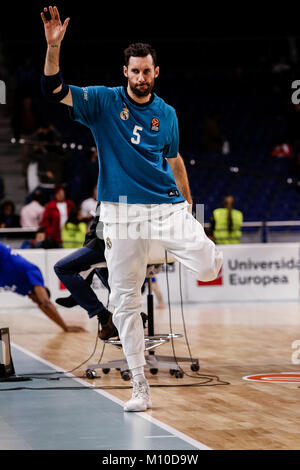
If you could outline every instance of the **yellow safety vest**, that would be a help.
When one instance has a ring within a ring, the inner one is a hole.
[[[232,230],[233,231],[229,232],[228,227],[228,208],[218,208],[213,211],[213,216],[215,223],[214,231],[213,232],[214,240],[216,244],[236,244],[240,243],[241,235],[241,227],[243,220],[243,215],[241,211],[234,209],[233,208],[231,212],[232,218]]]
[[[84,242],[87,229],[86,223],[82,222],[78,224],[74,224],[69,222],[63,226],[62,231],[62,244],[63,248],[81,248]]]

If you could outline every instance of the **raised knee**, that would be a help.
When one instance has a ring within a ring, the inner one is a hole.
[[[220,251],[219,253],[218,251],[217,256],[215,256],[210,264],[200,271],[198,279],[199,280],[203,282],[207,282],[215,280],[218,276],[220,272],[223,262],[223,255]]]
[[[63,265],[61,261],[58,261],[54,266],[54,270],[56,274],[61,273],[63,270]]]

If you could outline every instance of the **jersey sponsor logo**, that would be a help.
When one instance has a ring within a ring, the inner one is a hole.
[[[120,114],[120,118],[124,121],[128,120],[129,116],[129,112],[128,108],[124,107]]]
[[[221,268],[216,279],[212,281],[204,282],[198,280],[197,283],[198,286],[219,286],[223,285],[222,268]]]
[[[248,381],[276,383],[300,383],[300,372],[283,372],[279,373],[268,373],[252,375],[247,376],[243,377],[243,379]]]
[[[106,243],[106,247],[109,249],[111,249],[112,245],[112,242],[110,238],[108,237],[107,236],[105,243]]]
[[[179,196],[179,191],[176,189],[172,189],[174,190],[170,190],[168,193],[169,198],[170,197]]]
[[[159,119],[155,117],[153,117],[151,121],[151,131],[157,132],[159,131],[159,127],[160,123]]]

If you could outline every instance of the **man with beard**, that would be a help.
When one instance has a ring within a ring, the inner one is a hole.
[[[132,374],[133,396],[124,406],[124,411],[144,411],[152,406],[149,385],[144,375],[145,358],[144,353],[145,347],[143,325],[140,315],[142,301],[141,288],[145,278],[151,240],[159,240],[163,248],[171,253],[202,281],[208,281],[216,278],[222,263],[222,254],[205,234],[202,226],[187,209],[192,202],[188,180],[183,160],[178,153],[178,124],[176,112],[152,91],[155,80],[159,74],[156,58],[156,53],[150,45],[141,43],[131,44],[124,52],[125,63],[123,73],[127,80],[127,86],[110,88],[104,86],[80,87],[65,85],[59,67],[60,46],[70,19],[62,24],[56,7],[49,7],[50,18],[46,18],[47,8],[41,13],[48,47],[42,82],[43,93],[53,101],[64,103],[70,107],[74,119],[91,129],[97,146],[99,161],[98,199],[101,203],[100,220],[103,224],[103,237],[106,246],[105,256],[109,273],[108,281],[111,289],[110,303],[114,306],[113,323],[117,328],[129,368]]]

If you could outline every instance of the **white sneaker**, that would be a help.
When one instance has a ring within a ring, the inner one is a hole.
[[[136,412],[145,411],[149,408],[152,408],[152,404],[150,396],[150,388],[147,380],[139,381],[133,379],[131,382],[133,389],[132,398],[124,404],[124,411],[131,412]]]

